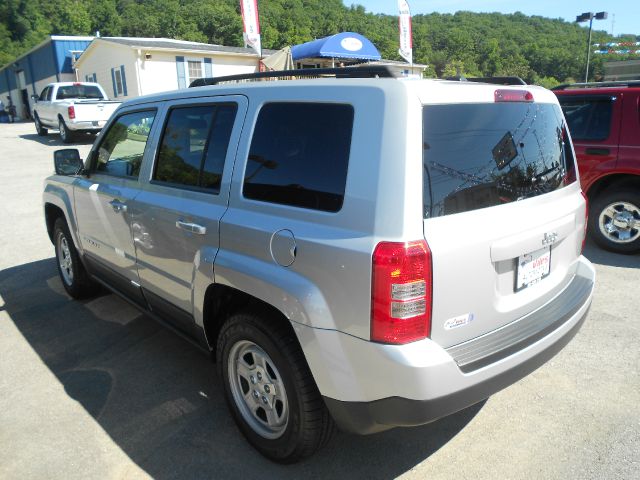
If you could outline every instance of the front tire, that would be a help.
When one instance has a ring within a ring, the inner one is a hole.
[[[34,122],[36,130],[38,136],[44,136],[48,135],[48,129],[43,127],[39,118],[37,114],[34,114]]]
[[[252,312],[244,312],[232,316],[223,326],[218,339],[217,350],[218,371],[222,379],[225,398],[236,423],[249,442],[264,456],[279,463],[293,463],[311,455],[327,443],[335,429],[335,425],[322,399],[294,333],[286,320],[279,318],[264,318]]]
[[[65,120],[60,119],[59,122],[59,127],[60,137],[63,143],[68,144],[72,143],[73,139],[73,135],[66,125],[64,121]]]
[[[99,290],[99,286],[91,279],[82,264],[65,220],[61,218],[57,218],[54,225],[54,231],[53,235],[57,265],[60,278],[65,289],[70,296],[77,299],[86,298],[95,294]]]
[[[596,197],[590,208],[589,221],[589,232],[596,243],[603,248],[610,251],[623,254],[630,254],[640,251],[640,193],[630,189],[610,190]]]

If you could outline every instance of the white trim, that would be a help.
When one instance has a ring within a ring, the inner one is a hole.
[[[90,36],[69,36],[51,35],[51,40],[59,40],[76,41],[74,40],[81,41],[90,41],[94,39],[96,37]]]

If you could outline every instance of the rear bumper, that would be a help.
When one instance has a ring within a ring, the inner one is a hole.
[[[69,121],[66,125],[69,130],[76,131],[93,131],[98,132],[103,128],[107,121],[99,121],[95,122],[91,121]]]
[[[510,344],[504,344],[502,332],[492,332],[481,338],[486,339],[493,336],[496,341],[489,343],[500,348],[487,348],[487,342],[476,341],[471,349],[476,355],[468,355],[469,349],[443,349],[429,339],[402,346],[381,345],[334,332],[316,332],[303,346],[313,374],[327,406],[340,428],[351,433],[368,434],[398,426],[412,426],[428,423],[477,403],[517,381],[541,366],[556,354],[575,336],[585,319],[592,300],[596,272],[588,261],[581,256],[575,277],[567,288],[541,309],[509,325],[523,324],[521,329],[512,328],[507,336],[515,340]],[[527,331],[526,337],[513,334]],[[306,339],[298,332],[302,342]]]

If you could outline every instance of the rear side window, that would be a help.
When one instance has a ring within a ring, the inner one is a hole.
[[[90,99],[103,99],[102,93],[97,86],[85,85],[71,85],[58,87],[56,99],[60,100],[73,98]]]
[[[163,135],[154,173],[153,180],[179,186],[205,189],[212,193],[219,193],[226,154],[236,114],[237,108],[236,104],[226,103],[224,104],[175,108],[171,110]]]
[[[565,95],[558,98],[565,116],[571,135],[574,140],[587,140],[598,141],[605,140],[609,137],[612,117],[612,112],[613,102],[611,96],[571,96]]]
[[[488,104],[425,105],[423,114],[424,210],[425,219],[488,207],[534,197],[558,189],[575,180],[575,164],[560,110],[556,105],[531,103],[504,103]]]
[[[354,115],[353,107],[349,105],[313,103],[272,103],[264,106],[259,113],[251,145],[244,179],[243,194],[246,198],[287,205],[331,212],[340,211],[343,202],[349,157]]]

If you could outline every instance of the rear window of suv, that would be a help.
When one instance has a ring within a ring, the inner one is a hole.
[[[425,219],[499,205],[541,195],[555,190],[575,180],[575,163],[560,109],[556,104],[515,103],[426,105],[423,110],[424,213]]]

